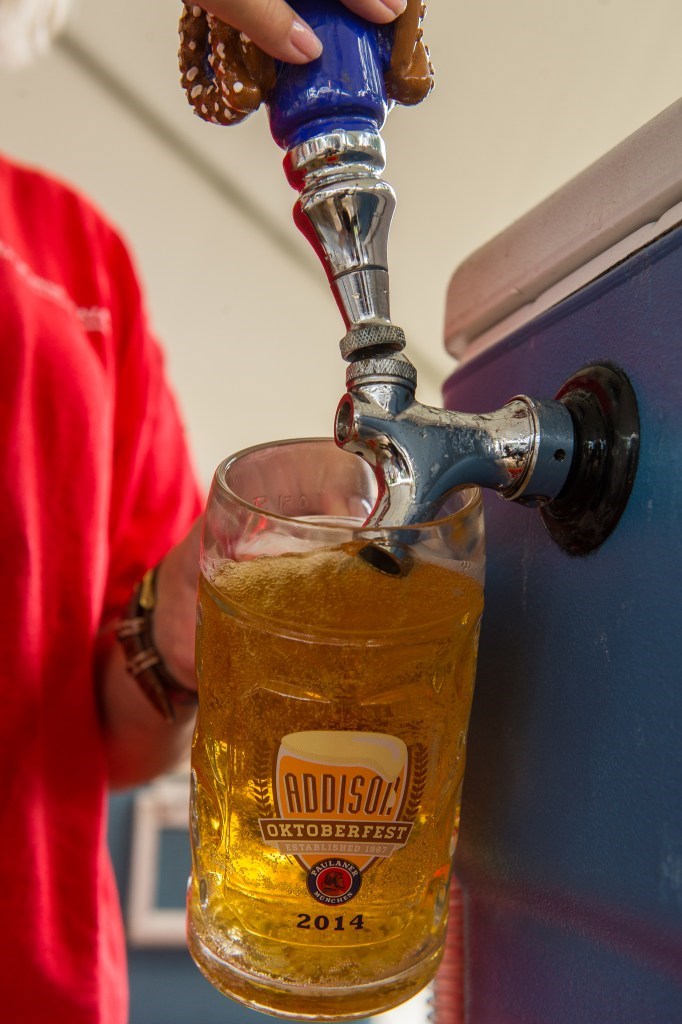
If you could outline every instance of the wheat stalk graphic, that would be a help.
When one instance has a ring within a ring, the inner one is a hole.
[[[428,765],[428,756],[426,748],[423,744],[416,744],[412,750],[412,761],[413,761],[410,784],[410,795],[403,815],[404,819],[412,821],[417,817],[426,784]]]
[[[251,781],[252,792],[261,817],[275,817],[274,807],[270,797],[270,783],[269,779],[270,773],[269,769],[270,767],[268,756],[262,749],[257,755],[256,772]]]

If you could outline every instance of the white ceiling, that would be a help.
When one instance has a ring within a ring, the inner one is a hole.
[[[205,478],[219,457],[235,447],[293,433],[329,433],[336,400],[343,389],[343,368],[336,345],[344,329],[327,290],[326,279],[290,219],[294,195],[283,178],[280,152],[272,142],[263,111],[235,129],[206,125],[191,114],[178,84],[176,56],[179,4],[168,0],[78,0],[64,44],[31,71],[1,79],[2,148],[19,157],[46,165],[83,186],[123,227],[140,259],[155,322],[164,338]],[[426,31],[438,80],[433,94],[420,108],[394,110],[384,132],[388,153],[387,177],[399,195],[390,248],[393,315],[407,330],[410,355],[419,367],[421,400],[437,403],[440,383],[452,366],[441,345],[446,284],[455,266],[471,252],[682,94],[682,4],[671,0],[431,0]]]

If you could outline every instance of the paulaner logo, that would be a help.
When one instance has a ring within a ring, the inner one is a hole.
[[[387,734],[338,730],[301,732],[287,735],[281,741],[274,768],[273,791],[275,805],[274,812],[259,796],[264,791],[263,780],[254,782],[254,789],[262,814],[259,824],[264,842],[288,855],[293,855],[307,872],[309,892],[320,902],[331,904],[346,902],[356,894],[360,886],[362,873],[378,858],[388,858],[408,842],[425,783],[426,771],[426,751],[419,745],[413,757],[402,739]]]
[[[308,873],[307,882],[309,892],[317,901],[329,905],[334,906],[346,903],[355,896],[361,885],[362,875],[356,864],[344,859],[326,859],[314,865]]]

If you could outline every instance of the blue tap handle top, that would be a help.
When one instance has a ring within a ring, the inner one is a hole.
[[[390,107],[384,77],[390,64],[394,25],[382,26],[361,19],[336,0],[300,0],[295,6],[321,40],[324,50],[318,59],[303,65],[284,64],[279,67],[275,86],[268,100],[270,125],[273,136],[278,145],[287,150],[315,136],[338,130],[380,132]]]

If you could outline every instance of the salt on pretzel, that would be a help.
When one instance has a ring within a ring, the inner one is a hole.
[[[195,113],[204,120],[215,124],[228,125],[239,123],[266,101],[276,81],[275,61],[242,33],[209,14],[199,5],[185,0],[179,26],[180,38],[179,58],[182,86]],[[395,22],[391,61],[385,77],[388,98],[404,105],[416,104],[425,98],[433,87],[433,68],[423,38],[422,23],[426,13],[426,4],[419,0],[408,0],[406,9]]]
[[[182,86],[195,113],[204,120],[215,124],[226,125],[239,123],[256,110],[267,97],[275,82],[275,62],[244,35],[206,12],[197,4],[184,2],[179,29],[180,37],[179,60]]]

